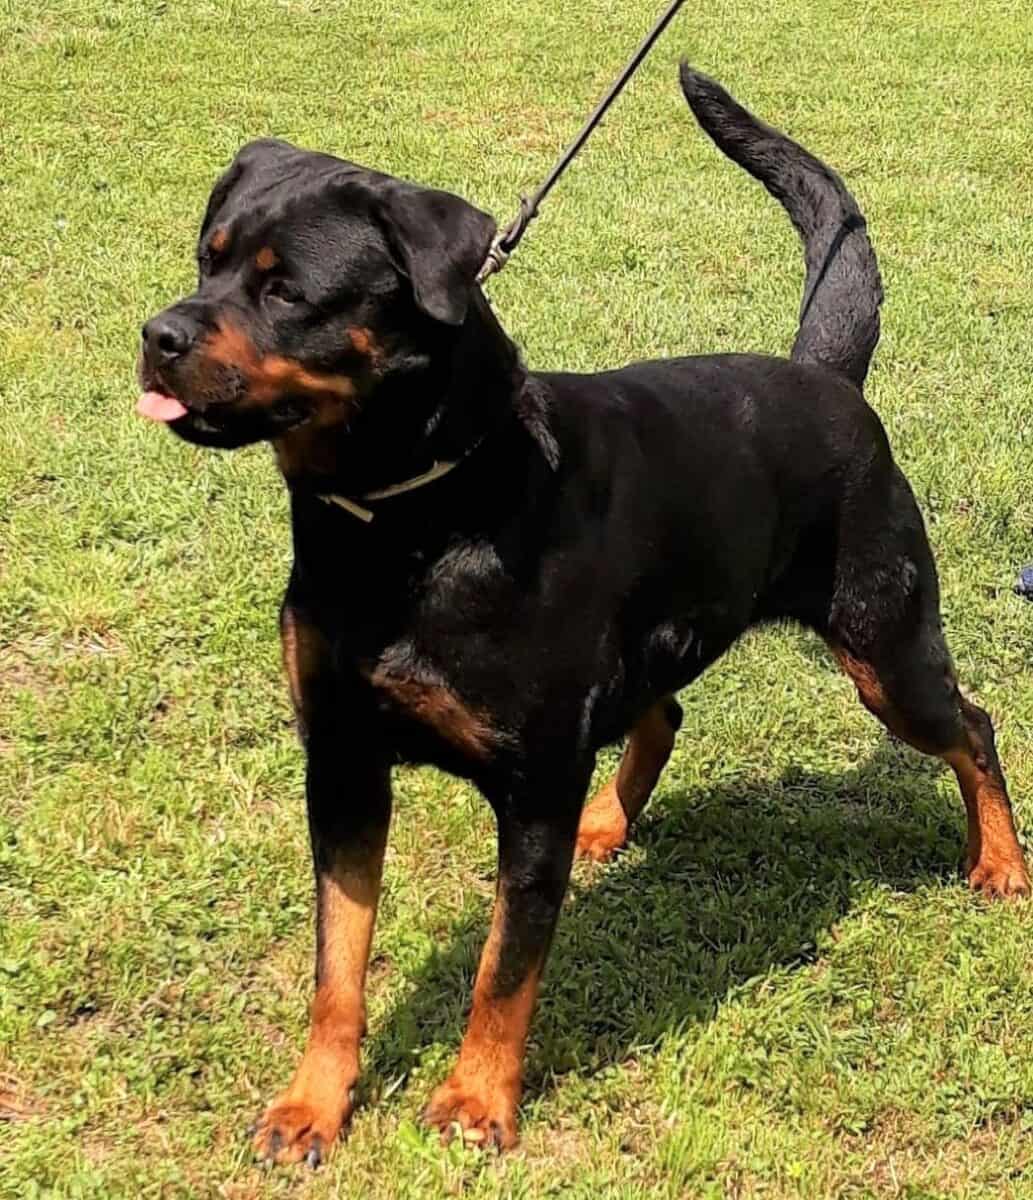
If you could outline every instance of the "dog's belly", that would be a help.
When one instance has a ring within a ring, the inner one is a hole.
[[[727,646],[730,639],[727,631],[693,617],[666,621],[655,627],[644,641],[642,653],[645,688],[649,700],[667,694],[685,686],[702,673]]]
[[[625,642],[626,648],[615,665],[608,667],[587,693],[593,750],[621,739],[655,702],[689,685],[723,654],[745,627],[716,619],[708,614],[697,612],[690,615],[664,619]]]

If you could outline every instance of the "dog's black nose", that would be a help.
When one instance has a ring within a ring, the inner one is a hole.
[[[170,362],[182,356],[192,345],[196,337],[197,330],[195,324],[186,317],[170,312],[166,312],[158,315],[143,326],[142,335],[145,350],[160,360]]]

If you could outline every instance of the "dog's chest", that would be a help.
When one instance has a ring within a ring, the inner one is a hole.
[[[378,716],[389,731],[393,747],[401,758],[413,761],[439,761],[441,750],[449,760],[457,756],[474,764],[488,763],[494,756],[501,741],[491,715],[464,699],[451,684],[426,665],[401,666],[387,658],[362,671],[372,692]]]

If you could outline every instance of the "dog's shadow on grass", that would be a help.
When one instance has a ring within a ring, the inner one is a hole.
[[[632,848],[612,865],[578,869],[551,953],[527,1063],[527,1083],[532,1094],[548,1089],[552,1076],[572,1070],[590,1073],[620,1061],[688,1022],[708,1020],[729,990],[774,966],[790,966],[814,959],[817,941],[872,885],[904,890],[956,878],[964,837],[961,802],[947,803],[937,780],[941,767],[885,739],[866,764],[839,776],[790,771],[776,781],[737,781],[686,791],[661,781],[658,795],[635,829]],[[477,905],[455,924],[450,941],[428,960],[409,989],[373,1027],[365,1054],[371,1080],[389,1081],[409,1072],[428,1045],[445,1043],[453,1053],[462,1036],[477,959],[488,928],[489,909]]]

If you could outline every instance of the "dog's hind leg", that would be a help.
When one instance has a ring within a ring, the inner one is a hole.
[[[847,571],[847,585],[838,587],[826,636],[840,664],[857,687],[861,703],[898,737],[915,748],[949,763],[957,777],[968,815],[968,883],[988,896],[1028,896],[1029,877],[1019,844],[989,715],[961,694],[941,627],[935,565],[918,523],[901,522],[894,532],[906,534],[903,542],[889,531],[880,542],[884,555],[881,567]],[[885,554],[893,541],[903,553]]]
[[[626,844],[631,825],[646,804],[672,751],[676,733],[682,721],[682,709],[671,696],[650,707],[633,728],[616,774],[584,808],[578,830],[576,850],[578,856],[604,862]]]
[[[899,657],[891,664],[868,661],[833,643],[838,660],[855,684],[863,704],[897,736],[922,752],[937,755],[951,766],[957,776],[968,816],[968,850],[966,867],[970,885],[991,897],[1027,896],[1030,892],[1030,881],[1015,830],[1006,784],[996,751],[992,724],[988,714],[961,694],[941,638],[930,656],[928,645],[897,651]]]

